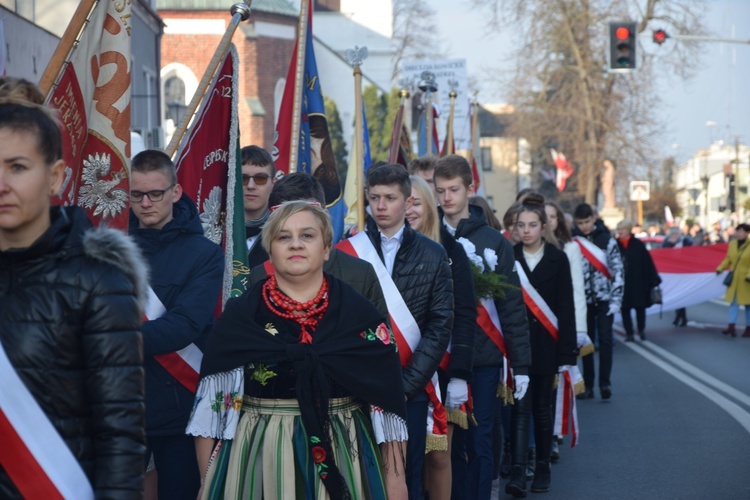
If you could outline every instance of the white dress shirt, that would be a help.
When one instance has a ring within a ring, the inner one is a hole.
[[[390,275],[392,276],[393,268],[396,256],[402,242],[405,225],[402,225],[400,229],[390,238],[386,236],[381,232],[380,235],[381,243],[381,247],[384,259],[384,263]]]

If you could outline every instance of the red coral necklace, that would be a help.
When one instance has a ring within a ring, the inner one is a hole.
[[[328,281],[325,277],[318,293],[313,299],[303,302],[296,301],[285,294],[279,289],[275,275],[271,275],[262,288],[262,294],[264,302],[271,312],[282,318],[293,320],[301,326],[300,343],[312,343],[312,338],[309,332],[315,330],[320,320],[325,313],[329,304],[328,287]]]

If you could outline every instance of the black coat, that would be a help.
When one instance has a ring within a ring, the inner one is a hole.
[[[223,280],[224,256],[220,246],[205,238],[196,205],[184,194],[173,207],[173,219],[160,230],[139,228],[137,219],[131,211],[130,232],[149,263],[151,287],[165,307],[166,313],[159,318],[144,322],[143,327],[146,379],[146,431],[149,436],[183,435],[194,403],[194,395],[174,378],[153,356],[175,352],[193,343],[202,348],[211,328]]]
[[[454,299],[451,272],[446,253],[442,246],[412,229],[406,221],[402,241],[395,258],[392,274],[393,280],[418,326],[421,333],[421,339],[408,364],[403,367],[404,389],[407,397],[411,398],[424,389],[437,368],[446,350],[451,337],[454,315]],[[367,222],[367,233],[380,258],[384,263],[380,239],[380,233],[374,221],[370,217]]]
[[[530,353],[528,322],[525,312],[519,279],[516,271],[513,249],[509,241],[499,232],[488,225],[481,208],[469,205],[470,217],[460,221],[456,231],[456,239],[463,237],[475,244],[477,256],[482,256],[485,249],[492,249],[498,257],[494,272],[505,276],[513,288],[507,290],[505,299],[494,299],[511,365],[516,375],[526,375],[531,362]],[[502,366],[503,360],[501,352],[484,332],[479,332],[476,338],[475,348],[474,367],[483,367]]]
[[[472,378],[474,347],[477,335],[482,334],[477,324],[477,311],[473,277],[470,262],[461,244],[456,241],[441,223],[441,242],[446,251],[449,260],[453,282],[454,304],[454,320],[451,338],[451,347],[450,360],[446,374],[448,378],[458,378],[471,382]]]
[[[544,249],[544,255],[533,271],[530,270],[523,255],[523,245],[519,243],[514,248],[515,259],[520,263],[532,286],[536,289],[558,319],[558,338],[557,342],[531,312],[527,309],[530,337],[532,362],[529,372],[534,375],[551,375],[557,373],[560,365],[575,365],[578,354],[572,281],[569,261],[565,252],[546,242]]]
[[[651,256],[643,243],[636,236],[631,236],[627,248],[618,240],[618,247],[623,258],[625,281],[622,308],[645,308],[652,305],[650,290],[661,283],[661,279],[658,274]]]
[[[91,482],[97,498],[142,498],[145,445],[144,426],[144,378],[139,298],[145,299],[145,267],[131,241],[121,232],[114,230],[93,230],[85,212],[77,207],[53,207],[51,211],[51,227],[30,248],[0,252],[0,342],[21,379],[78,461]],[[20,498],[20,494],[0,466],[0,498]]]

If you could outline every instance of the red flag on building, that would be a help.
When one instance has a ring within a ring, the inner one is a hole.
[[[555,149],[551,149],[551,154],[556,167],[556,186],[559,192],[564,191],[567,179],[573,174],[574,170],[563,153],[558,153]]]
[[[112,227],[126,229],[129,215],[129,188],[128,165],[130,153],[131,54],[131,3],[114,0],[101,0],[94,5],[78,41],[47,99],[49,104],[58,110],[62,124],[63,154],[66,166],[64,183],[56,200],[58,204],[71,205],[76,204],[88,210],[90,216],[95,223],[105,223]]]

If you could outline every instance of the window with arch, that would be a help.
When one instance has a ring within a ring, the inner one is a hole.
[[[164,86],[165,119],[171,119],[176,126],[187,109],[186,100],[186,88],[185,83],[182,79],[175,75],[170,77],[165,81]]]

